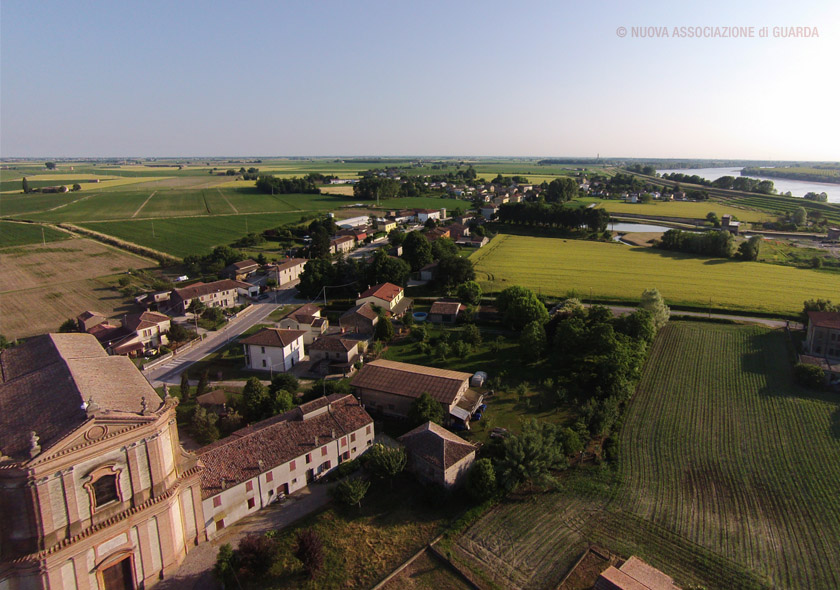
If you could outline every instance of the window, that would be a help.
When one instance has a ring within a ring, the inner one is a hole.
[[[221,520],[216,521],[216,531],[221,530],[225,528],[225,524],[224,519],[219,519]]]
[[[264,354],[265,354],[265,347],[261,347],[261,353]]]
[[[353,442],[355,442],[356,438],[356,434],[354,433],[352,433],[350,437],[350,441]]]
[[[253,498],[248,498],[247,503],[247,508],[249,509],[253,509],[255,505],[255,499]]]
[[[272,482],[273,480],[273,472],[269,471],[266,475],[266,482]]]
[[[294,471],[296,468],[296,461],[294,460],[293,459],[290,463],[290,471]]]
[[[350,457],[350,452],[348,451],[343,454],[342,457],[344,460],[348,460]]]
[[[325,446],[321,448],[321,454],[322,456],[326,456],[328,451],[326,446]]]
[[[366,434],[370,435],[371,433],[371,425],[368,425],[366,428]]]
[[[311,454],[307,454],[305,457],[306,462],[307,464],[311,463]]]
[[[221,498],[220,496],[215,496],[213,499],[213,507],[215,508],[220,507],[222,503]]]
[[[340,443],[342,447],[343,447],[347,446],[347,437],[342,437],[341,439],[341,443]]]
[[[92,487],[94,494],[94,507],[99,507],[119,499],[117,488],[116,475],[105,475],[93,482]]]
[[[262,366],[265,367],[267,366],[266,360],[264,358],[262,361]]]
[[[251,492],[249,491],[253,491],[253,483],[252,481],[248,481],[247,483],[246,481],[246,491]]]

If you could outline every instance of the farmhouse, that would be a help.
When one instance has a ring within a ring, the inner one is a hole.
[[[350,251],[355,244],[355,239],[351,236],[342,236],[335,238],[330,241],[330,248],[333,253],[346,253]]]
[[[185,314],[193,300],[198,300],[207,307],[219,307],[223,308],[234,307],[237,303],[239,289],[248,284],[228,279],[208,283],[198,282],[187,287],[173,290],[170,301],[169,312],[181,315]]]
[[[342,332],[348,332],[372,336],[376,325],[379,320],[379,316],[373,308],[371,303],[366,302],[355,306],[343,314],[338,321]]]
[[[459,313],[465,308],[460,302],[448,300],[438,300],[432,304],[428,318],[430,322],[437,323],[446,323],[455,324]]]
[[[305,332],[301,330],[285,330],[274,328],[264,328],[258,332],[239,341],[243,345],[246,367],[253,370],[274,371],[286,372],[303,359],[304,344],[303,340]]]
[[[428,422],[403,435],[398,439],[406,448],[409,470],[421,480],[448,488],[452,488],[461,484],[475,459],[476,447],[448,430],[432,422]]]
[[[434,219],[438,220],[442,219],[442,214],[444,210],[428,209],[416,209],[415,213],[418,223],[425,223],[429,219]]]
[[[397,285],[390,283],[385,283],[371,287],[360,295],[356,301],[357,306],[366,303],[371,303],[384,309],[387,314],[396,317],[402,316],[412,305],[412,300],[404,297],[404,289]]]
[[[283,287],[298,279],[303,270],[307,260],[303,258],[289,258],[268,267],[268,276],[277,282],[278,287]]]
[[[595,584],[593,590],[681,590],[674,584],[673,579],[635,556],[632,556],[619,567],[611,566],[600,575]]]
[[[336,373],[349,374],[353,368],[353,364],[359,359],[359,341],[338,336],[324,336],[315,340],[309,348],[309,356],[313,363],[320,363],[319,369],[313,372],[321,372],[325,374]]]
[[[468,424],[471,416],[481,404],[482,396],[468,387],[471,374],[379,359],[366,364],[351,380],[351,384],[366,407],[386,415],[406,417],[414,400],[424,393],[428,393],[442,405],[446,415]]]
[[[374,437],[373,421],[357,400],[350,395],[336,394],[309,402],[281,415],[273,417],[235,432],[226,438],[200,449],[198,453],[205,468],[201,475],[201,497],[208,537],[213,537],[218,531],[269,504],[278,497],[286,496],[322,477],[343,462],[357,458],[371,445]]]
[[[221,271],[220,275],[226,278],[241,281],[250,276],[256,273],[259,268],[259,264],[253,260],[249,259],[237,262],[236,262],[228,266]]]
[[[840,359],[840,312],[826,312],[810,311],[808,315],[808,326],[804,350],[811,355],[821,356],[831,359]]]
[[[30,339],[22,345],[0,352],[0,501],[4,522],[0,529],[0,588],[149,588],[183,561],[187,553],[205,537],[199,478],[202,469],[195,456],[181,448],[175,421],[176,398],[159,396],[128,358],[109,356],[90,334],[49,334]]]
[[[327,331],[329,324],[328,320],[321,316],[321,309],[317,306],[313,304],[307,304],[297,309],[292,311],[280,320],[279,324],[281,329],[287,329],[304,331],[304,344],[311,345],[315,338],[319,337]]]

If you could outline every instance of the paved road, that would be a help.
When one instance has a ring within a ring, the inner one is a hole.
[[[264,321],[275,310],[283,304],[300,303],[295,297],[296,290],[293,286],[274,293],[271,299],[256,302],[249,307],[247,312],[232,320],[221,330],[207,332],[203,341],[189,349],[173,357],[164,363],[144,372],[144,375],[153,387],[161,387],[164,383],[175,384],[180,383],[180,374],[192,364],[221,348],[225,346],[236,337],[255,325]]]

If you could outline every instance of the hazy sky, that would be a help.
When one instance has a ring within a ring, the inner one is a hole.
[[[266,2],[55,2],[3,0],[0,10],[0,156],[440,155],[605,156],[840,160],[840,2],[835,1],[733,1],[700,3],[627,1],[455,2],[270,1]],[[754,26],[754,38],[673,38],[674,26]],[[773,27],[816,26],[820,38],[775,38]],[[634,38],[632,27],[666,27],[669,37]],[[762,26],[769,27],[767,39],[758,37]],[[625,38],[617,34],[618,26],[628,28]]]

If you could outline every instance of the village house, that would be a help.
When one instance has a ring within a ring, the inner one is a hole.
[[[365,365],[351,380],[351,385],[367,408],[382,414],[397,417],[407,417],[412,404],[422,393],[427,393],[441,404],[448,422],[455,420],[468,424],[472,414],[476,412],[481,404],[482,395],[469,387],[470,374],[466,373],[422,366],[382,359],[378,359]]]
[[[429,219],[442,220],[445,216],[445,209],[436,210],[434,209],[416,209],[415,214],[416,218],[419,223],[425,223]]]
[[[334,238],[330,240],[330,251],[337,254],[340,253],[347,253],[355,246],[355,239],[351,236],[339,236],[341,237]]]
[[[303,258],[290,258],[268,266],[268,276],[277,282],[278,287],[283,287],[298,279],[304,268],[308,260]]]
[[[394,317],[401,317],[412,305],[412,300],[404,297],[404,289],[397,285],[390,283],[385,283],[371,287],[360,294],[356,301],[357,306],[366,303],[371,303],[384,309],[386,313]]]
[[[98,312],[90,311],[86,311],[77,316],[76,321],[79,331],[83,332],[87,332],[92,328],[107,321],[107,317],[105,315]]]
[[[363,229],[345,229],[337,232],[336,236],[349,236],[353,238],[356,243],[363,241],[367,238],[367,232]]]
[[[373,308],[371,303],[366,302],[355,306],[342,314],[339,319],[339,324],[343,333],[353,333],[359,335],[365,335],[371,338],[374,333],[376,324],[379,320],[379,316]]]
[[[319,368],[312,371],[326,374],[340,373],[346,376],[352,372],[354,363],[359,359],[360,352],[359,347],[360,341],[355,339],[343,338],[339,335],[321,336],[315,340],[309,348],[309,357],[312,362],[321,364]]]
[[[432,422],[428,422],[397,438],[405,446],[407,457],[407,469],[422,481],[450,489],[461,485],[475,460],[477,447],[446,429]]]
[[[436,261],[428,264],[422,267],[419,272],[420,280],[423,281],[432,281],[436,278],[439,266],[439,262]]]
[[[239,281],[243,281],[248,277],[256,273],[259,268],[259,264],[253,260],[249,259],[237,262],[236,262],[223,269],[220,274],[223,277]]]
[[[136,353],[152,349],[156,350],[168,343],[167,335],[171,326],[171,320],[168,316],[156,312],[146,311],[139,314],[134,314],[125,316],[121,330],[121,334],[112,334],[109,340],[107,349],[110,353],[119,355]]]
[[[224,528],[268,505],[279,497],[284,497],[321,478],[345,461],[356,459],[372,444],[374,436],[373,421],[357,400],[350,395],[335,394],[309,402],[281,415],[273,417],[235,432],[226,438],[200,449],[198,453],[204,467],[201,476],[201,497],[205,520],[203,524],[211,538]]]
[[[237,305],[239,290],[245,286],[250,287],[250,285],[229,279],[208,283],[198,282],[187,287],[173,290],[168,309],[172,313],[179,315],[185,315],[193,300],[198,300],[209,308],[215,307],[228,308]]]
[[[246,364],[246,368],[271,372],[275,371],[284,372],[289,370],[304,358],[304,344],[303,339],[306,333],[301,330],[286,330],[274,328],[264,328],[258,332],[239,340],[243,347]]]
[[[429,242],[433,242],[436,240],[444,237],[449,238],[450,236],[450,231],[445,228],[434,228],[424,233],[424,235]]]
[[[726,214],[721,216],[721,228],[723,231],[727,231],[734,235],[739,236],[740,222],[732,220],[732,215]]]
[[[449,231],[449,237],[455,241],[470,235],[470,231],[467,226],[457,222],[451,224],[445,228]]]
[[[328,320],[321,316],[321,309],[317,306],[313,304],[307,304],[291,312],[279,321],[280,328],[285,329],[304,331],[304,344],[309,345],[318,337],[324,334],[327,330],[329,326]]]
[[[175,418],[176,399],[167,395],[162,399],[128,358],[108,355],[92,335],[75,333],[41,335],[0,353],[0,504],[4,520],[0,530],[0,588],[81,590],[98,589],[150,588],[179,566],[193,546],[206,539],[199,478],[202,468],[195,456],[181,448]]]
[[[415,219],[415,212],[411,210],[392,210],[394,211],[389,211],[386,217],[392,220],[398,224],[402,224],[410,222]]]
[[[840,312],[809,311],[808,316],[808,324],[806,338],[803,349],[807,354],[825,357],[829,359],[840,359]]]
[[[481,207],[480,211],[483,217],[488,220],[493,219],[497,213],[498,208],[494,203],[489,205],[485,205]]]
[[[394,221],[383,219],[378,219],[376,225],[376,230],[378,231],[387,233],[397,228],[397,223]]]
[[[433,303],[430,309],[428,317],[429,321],[433,323],[439,323],[456,324],[458,314],[466,308],[460,302],[448,300],[438,300]]]

